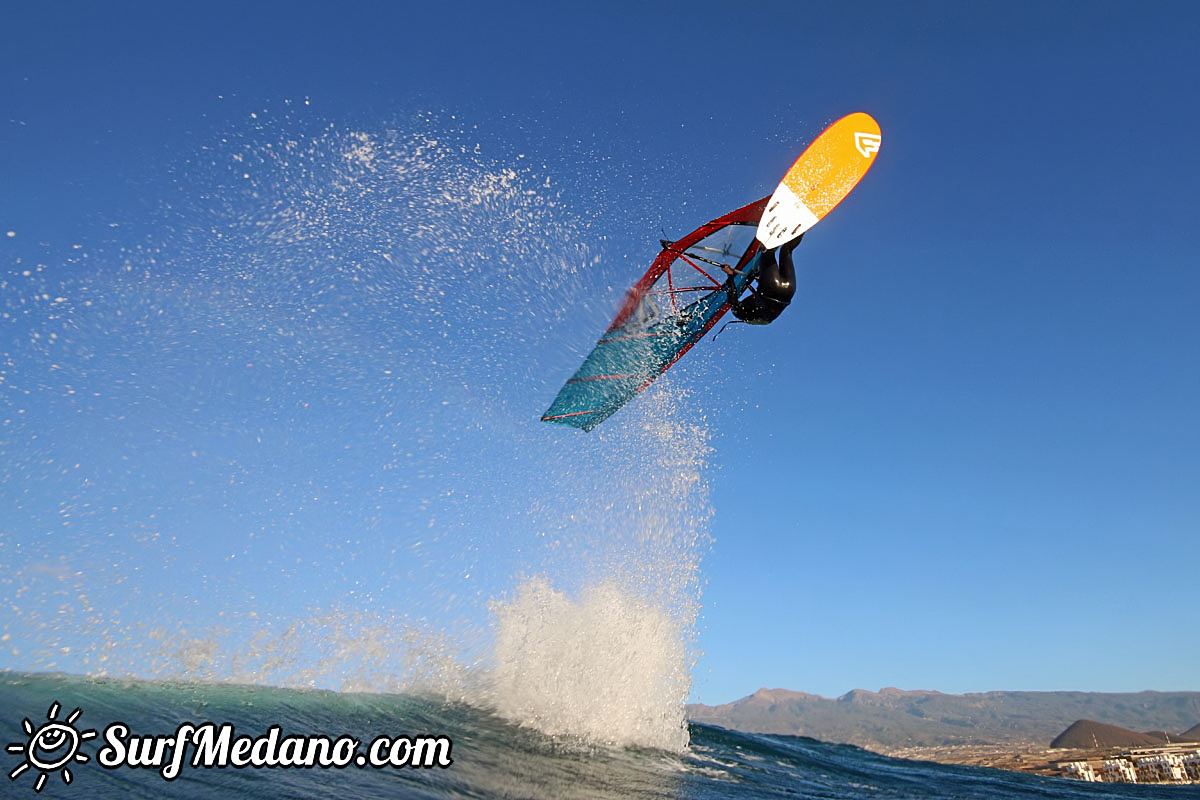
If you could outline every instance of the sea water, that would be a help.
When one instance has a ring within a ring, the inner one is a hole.
[[[22,713],[38,726],[54,702],[63,703],[59,720],[79,708],[78,730],[102,730],[117,720],[141,736],[174,734],[180,722],[230,724],[237,733],[260,738],[275,724],[285,736],[348,735],[366,742],[379,735],[439,734],[450,740],[451,766],[389,768],[185,767],[169,782],[158,767],[101,766],[96,757],[105,740],[98,734],[79,747],[90,760],[70,765],[71,783],[65,783],[60,770],[27,769],[13,781],[0,777],[0,797],[101,798],[150,797],[193,798],[248,797],[458,798],[475,797],[546,798],[935,798],[1010,800],[1041,798],[1176,798],[1195,796],[1195,788],[1099,785],[994,770],[891,759],[847,745],[828,744],[800,737],[746,734],[703,725],[690,725],[691,745],[682,750],[600,744],[572,735],[547,735],[484,707],[422,695],[341,693],[251,686],[103,680],[41,674],[0,673],[0,742],[26,744],[29,738],[21,726]],[[6,756],[5,774],[24,759],[20,754]],[[47,776],[39,795],[31,790],[42,773]]]

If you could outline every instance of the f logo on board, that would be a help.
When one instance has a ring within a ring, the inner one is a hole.
[[[856,148],[865,159],[870,157],[879,150],[881,142],[881,136],[877,134],[873,134],[860,132],[855,132],[855,144]]]

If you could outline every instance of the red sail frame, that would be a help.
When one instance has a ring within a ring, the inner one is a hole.
[[[692,246],[728,226],[737,224],[757,226],[762,216],[769,198],[764,197],[703,225],[663,249],[642,278],[630,289],[622,306],[606,333],[611,333],[626,323],[646,295],[666,272],[677,259],[685,260],[711,280],[707,273],[689,260],[685,252]],[[728,311],[729,303],[725,305],[704,327],[698,336],[684,346],[675,357],[658,374],[664,372],[692,348]],[[761,243],[755,239],[742,256],[737,265],[737,270],[742,268],[761,250]],[[639,392],[654,381],[652,377],[638,388]],[[721,284],[715,284],[712,289],[719,289]]]

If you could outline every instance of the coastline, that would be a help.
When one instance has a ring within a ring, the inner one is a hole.
[[[876,749],[880,754],[902,759],[968,766],[980,766],[1045,775],[1063,775],[1062,771],[1054,766],[1057,762],[1079,760],[1094,756],[1097,751],[1053,749],[1034,743],[1020,744],[990,745],[955,745],[919,746],[900,748]]]
[[[1050,748],[1035,743],[1001,745],[954,745],[875,749],[874,751],[886,756],[916,761],[925,761],[943,764],[984,767],[1078,780],[1082,780],[1063,765],[1087,763],[1098,765],[1107,760],[1142,758],[1150,756],[1152,751],[1181,750],[1181,746],[1134,749],[1119,747],[1080,749]],[[1137,783],[1157,785],[1200,785],[1200,779],[1146,781],[1139,779]],[[1182,745],[1182,750],[1200,748],[1197,744]]]

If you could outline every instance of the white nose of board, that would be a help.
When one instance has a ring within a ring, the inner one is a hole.
[[[758,229],[757,237],[766,249],[775,248],[803,234],[820,220],[785,183],[780,183],[768,202]]]

